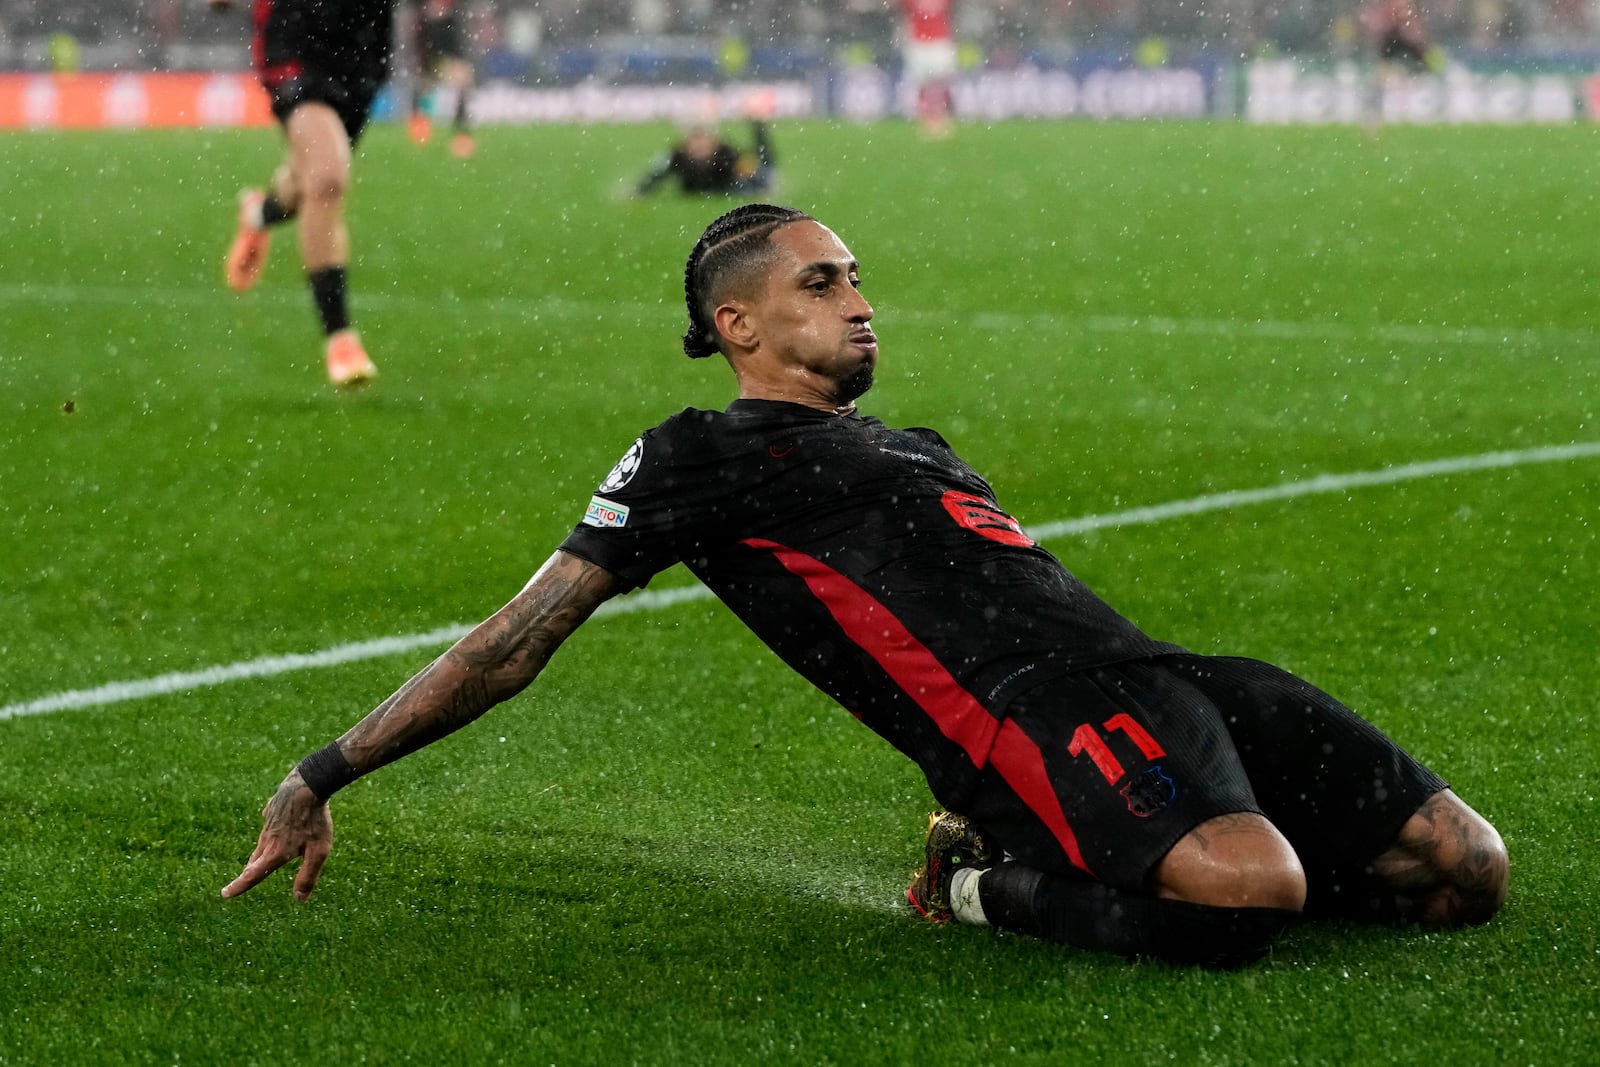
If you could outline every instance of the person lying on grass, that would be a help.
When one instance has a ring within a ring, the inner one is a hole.
[[[598,487],[581,520],[521,592],[339,738],[300,761],[267,804],[256,849],[223,896],[240,895],[298,856],[294,895],[309,899],[332,845],[328,799],[341,787],[466,725],[531,684],[560,645],[603,603],[681,561],[783,660],[919,765],[938,804],[907,900],[920,915],[1018,931],[1080,948],[1226,968],[1260,958],[1286,926],[1304,914],[1455,925],[1486,922],[1506,899],[1508,858],[1497,831],[1434,774],[1353,711],[1301,679],[1261,661],[1198,655],[1148,636],[1085,587],[998,505],[992,488],[931,429],[896,429],[857,412],[880,353],[857,261],[836,233],[799,210],[751,203],[715,219],[696,244],[685,269],[689,357],[723,356],[733,371],[739,395],[724,411],[683,410],[642,435]]]

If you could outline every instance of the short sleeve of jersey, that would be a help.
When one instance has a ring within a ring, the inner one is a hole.
[[[676,563],[703,541],[712,525],[708,520],[717,510],[707,491],[717,483],[705,474],[716,467],[716,458],[696,429],[698,412],[685,411],[638,438],[596,489],[576,526],[559,548],[622,577],[636,587],[645,586],[654,575]]]

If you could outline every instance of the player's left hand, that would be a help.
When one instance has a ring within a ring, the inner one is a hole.
[[[223,898],[235,897],[249,890],[294,858],[303,856],[303,862],[294,880],[293,893],[301,903],[309,899],[331,847],[334,832],[327,802],[318,799],[294,771],[287,777],[262,811],[263,824],[255,849],[239,876],[221,890]]]

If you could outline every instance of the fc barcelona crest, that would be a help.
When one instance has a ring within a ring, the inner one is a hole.
[[[1174,781],[1165,774],[1159,764],[1148,768],[1133,778],[1120,792],[1127,802],[1131,813],[1141,818],[1147,818],[1167,808],[1176,797],[1176,787]]]

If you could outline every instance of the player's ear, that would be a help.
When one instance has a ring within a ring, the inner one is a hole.
[[[713,312],[713,322],[719,334],[733,347],[739,349],[753,349],[758,346],[758,333],[749,313],[750,309],[743,300],[732,300],[717,306]]]

